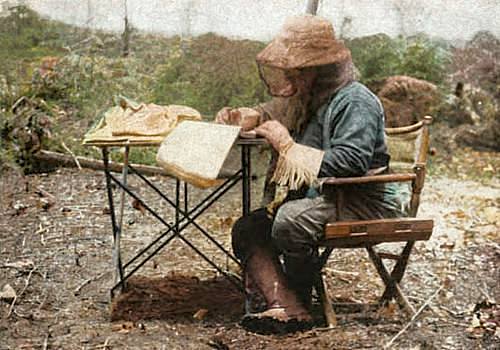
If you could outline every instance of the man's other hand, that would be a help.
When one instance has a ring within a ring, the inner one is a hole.
[[[254,129],[259,124],[260,116],[259,112],[251,108],[243,107],[233,109],[229,107],[223,107],[217,114],[215,120],[216,123],[224,124],[229,125],[237,125],[242,127],[242,131],[248,131]]]

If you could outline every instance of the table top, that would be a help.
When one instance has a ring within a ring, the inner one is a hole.
[[[83,146],[92,146],[104,148],[107,147],[158,147],[162,142],[140,141],[132,141],[128,140],[121,142],[103,142],[87,143]],[[239,137],[236,142],[237,145],[247,145],[254,146],[267,144],[266,138],[258,137],[249,138],[251,137]]]

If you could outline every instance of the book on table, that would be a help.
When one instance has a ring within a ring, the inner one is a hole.
[[[157,163],[170,174],[179,179],[201,188],[207,188],[221,183],[221,171],[228,156],[239,135],[241,128],[242,127],[195,121],[183,121],[174,128],[162,142],[156,156]]]

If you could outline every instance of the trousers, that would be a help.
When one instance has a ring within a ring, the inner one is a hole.
[[[251,253],[254,246],[260,246],[272,249],[286,258],[305,260],[312,258],[316,250],[316,245],[324,236],[325,223],[337,221],[336,194],[335,190],[324,190],[321,194],[311,198],[307,197],[286,201],[282,204],[273,219],[268,216],[264,208],[253,211],[248,216],[240,218],[234,225],[232,233],[232,244],[235,255],[244,263]],[[405,216],[404,203],[396,187],[386,184],[359,186],[348,188],[344,191],[344,204],[342,210],[342,220],[353,220],[385,218]]]

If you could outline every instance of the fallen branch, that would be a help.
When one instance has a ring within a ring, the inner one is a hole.
[[[428,305],[433,298],[444,288],[444,285],[441,285],[425,302],[415,313],[407,324],[382,348],[385,349],[389,349],[397,338],[399,338],[413,323]]]
[[[45,163],[52,166],[75,167],[75,160],[77,160],[81,167],[97,170],[104,170],[104,165],[103,161],[81,156],[75,156],[75,158],[61,153],[43,150],[33,155],[34,159],[41,163]],[[139,164],[132,164],[130,165],[144,175],[160,175],[169,176],[169,174],[163,169],[159,167]],[[114,162],[110,161],[109,164],[109,171],[121,173],[123,168],[123,163]]]
[[[63,140],[61,143],[61,144],[66,151],[70,154],[73,159],[79,170],[83,169],[82,168],[77,158],[74,153],[70,150],[64,142]]]

